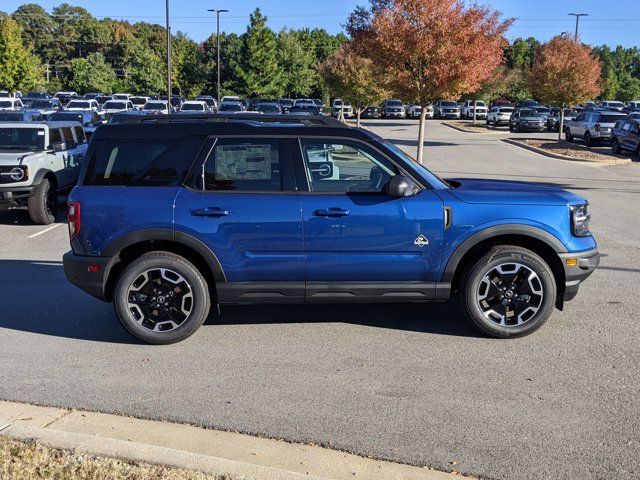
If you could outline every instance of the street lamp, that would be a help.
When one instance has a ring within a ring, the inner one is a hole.
[[[171,0],[166,0],[166,30],[167,52],[167,113],[170,114],[171,112],[172,83],[171,48],[171,35],[170,26],[169,1]]]
[[[578,39],[578,36],[579,18],[583,16],[589,16],[589,14],[585,13],[570,13],[567,15],[571,16],[575,16],[576,18],[576,22],[574,40],[576,43]]]
[[[220,13],[224,13],[229,12],[229,10],[223,9],[208,9],[207,11],[211,12],[215,12],[217,17],[217,36],[216,34],[217,40],[217,98],[218,106],[220,103],[221,78],[220,61]]]

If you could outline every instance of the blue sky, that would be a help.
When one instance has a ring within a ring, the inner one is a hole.
[[[590,16],[581,18],[580,32],[583,41],[594,45],[607,44],[614,46],[620,44],[626,47],[640,46],[640,0],[477,0],[482,4],[487,4],[503,12],[505,16],[513,17],[517,19],[509,34],[510,38],[533,36],[543,41],[565,31],[574,32],[575,19],[566,15],[571,12],[587,12]],[[225,8],[230,10],[221,21],[221,29],[230,32],[241,33],[245,30],[249,15],[257,6],[267,15],[271,28],[278,30],[285,26],[293,28],[318,27],[324,28],[333,33],[341,31],[347,14],[358,4],[367,4],[366,0],[172,0],[172,29],[186,32],[192,38],[199,41],[207,37],[215,28],[215,16],[206,12],[206,8]],[[70,4],[81,5],[98,17],[107,16],[135,21],[164,22],[164,0],[67,0]],[[9,12],[26,2],[13,0],[3,0],[0,9]],[[49,10],[62,2],[53,0],[32,0]]]

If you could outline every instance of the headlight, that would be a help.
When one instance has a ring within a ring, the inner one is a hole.
[[[571,224],[572,234],[575,236],[582,237],[590,235],[589,222],[590,224],[590,215],[588,212],[588,204],[584,204],[580,205],[575,205],[570,207],[571,213]]]

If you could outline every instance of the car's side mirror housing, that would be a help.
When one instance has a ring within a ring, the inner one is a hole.
[[[391,197],[398,198],[406,197],[414,195],[419,191],[419,187],[409,178],[403,175],[396,175],[390,179],[388,188],[388,192]]]
[[[51,143],[51,149],[55,152],[62,152],[67,150],[67,147],[65,142],[63,141],[59,141],[61,142],[55,142]]]

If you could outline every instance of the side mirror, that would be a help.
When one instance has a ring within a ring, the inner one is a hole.
[[[55,142],[51,143],[51,149],[55,152],[62,152],[67,150],[66,142],[62,141],[60,142]]]
[[[418,186],[410,179],[403,175],[397,175],[392,177],[389,183],[388,192],[391,197],[396,198],[401,198],[411,196],[416,194],[419,190]]]

